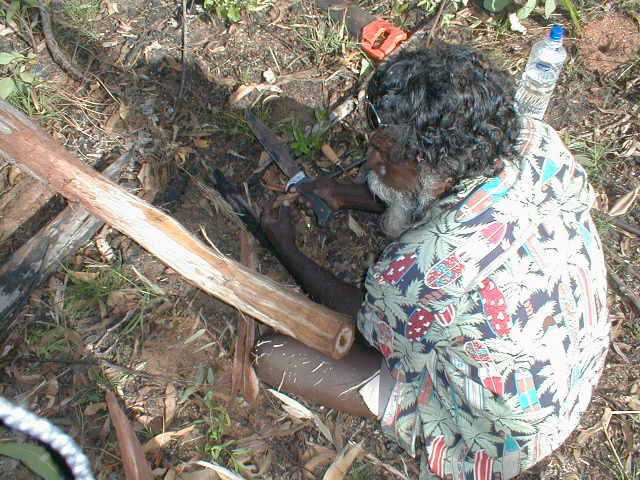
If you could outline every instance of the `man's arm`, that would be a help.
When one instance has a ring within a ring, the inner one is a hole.
[[[266,234],[278,252],[282,263],[306,293],[316,301],[334,310],[348,315],[355,319],[364,297],[363,291],[355,286],[339,279],[328,270],[306,257],[297,247],[295,243],[294,232],[290,217],[289,207],[282,205],[278,211],[266,215],[262,223]]]
[[[296,185],[290,190],[293,192],[312,192],[324,199],[331,208],[335,211],[345,209],[352,209],[366,211],[376,213],[382,213],[386,207],[384,203],[372,195],[366,184],[341,183],[333,179],[325,178],[320,178],[312,182]]]

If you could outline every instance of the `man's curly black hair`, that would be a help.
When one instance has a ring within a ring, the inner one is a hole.
[[[409,150],[417,153],[435,171],[457,181],[482,175],[492,176],[498,173],[497,159],[512,154],[519,129],[514,105],[515,84],[510,73],[493,67],[483,54],[471,47],[440,42],[429,49],[399,52],[380,65],[371,80],[367,90],[367,97],[377,112],[383,125],[405,125],[413,132],[408,136]]]

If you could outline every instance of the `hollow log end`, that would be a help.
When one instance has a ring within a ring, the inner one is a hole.
[[[344,357],[350,350],[353,344],[355,337],[354,327],[345,325],[339,332],[335,339],[334,349],[331,355],[334,359],[340,359]]]

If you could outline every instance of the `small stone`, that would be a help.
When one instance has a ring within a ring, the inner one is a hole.
[[[276,75],[271,69],[267,69],[269,70],[264,71],[262,75],[265,81],[269,84],[274,84],[276,81]]]

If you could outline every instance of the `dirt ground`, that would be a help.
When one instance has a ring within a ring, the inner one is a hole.
[[[329,143],[345,165],[363,157],[369,130],[359,107],[318,138],[303,134],[361,91],[367,63],[357,45],[334,41],[326,17],[309,3],[278,0],[245,12],[238,23],[225,22],[194,4],[183,22],[176,1],[84,2],[52,4],[53,28],[60,47],[85,76],[80,82],[52,61],[34,11],[25,13],[28,21],[1,28],[0,51],[35,55],[27,70],[42,79],[42,85],[29,91],[30,116],[71,152],[98,169],[127,151],[132,159],[120,183],[173,216],[201,239],[203,230],[218,250],[236,260],[240,257],[240,228],[209,191],[211,168],[219,168],[235,186],[245,183],[252,203],[259,212],[275,200],[285,179],[275,167],[269,167],[258,182],[249,182],[262,165],[261,148],[243,121],[242,108],[252,107],[298,151],[300,161],[311,176],[339,171],[317,148]],[[217,478],[191,462],[198,460],[215,461],[250,479],[319,479],[342,446],[362,441],[363,450],[345,479],[418,479],[419,464],[383,435],[377,424],[315,406],[308,406],[332,434],[329,441],[316,424],[289,412],[262,385],[255,404],[230,396],[234,340],[241,318],[235,309],[194,287],[119,232],[107,228],[69,259],[45,284],[39,286],[13,318],[0,349],[0,394],[57,423],[86,450],[98,479],[124,479],[119,446],[104,399],[105,390],[115,391],[142,444],[155,439],[146,456],[157,478]],[[546,117],[589,171],[600,200],[594,216],[604,242],[611,276],[609,305],[615,334],[603,377],[580,427],[563,447],[518,479],[639,479],[640,414],[640,293],[638,179],[640,166],[640,5],[637,1],[593,2],[578,2],[584,28],[576,31],[563,9],[546,20],[539,10],[523,21],[527,34],[510,32],[501,17],[493,17],[473,5],[448,5],[436,38],[475,45],[517,75],[524,68],[530,47],[554,22],[566,26],[569,58]],[[339,212],[322,229],[305,213],[297,224],[299,245],[308,254],[346,280],[357,283],[385,245],[374,215]],[[4,261],[67,203],[57,196],[42,206],[35,196],[3,202],[29,178],[4,162],[0,166],[0,218],[19,202],[38,212],[1,240],[0,261]],[[413,32],[433,19],[423,6],[395,1],[363,3],[365,7]],[[295,290],[293,281],[269,252],[257,246],[258,271]],[[33,478],[17,461],[0,455],[0,478]],[[9,430],[1,430],[0,442],[24,440]],[[106,255],[97,239],[105,239],[114,252]],[[358,181],[356,170],[343,176],[345,181]]]

